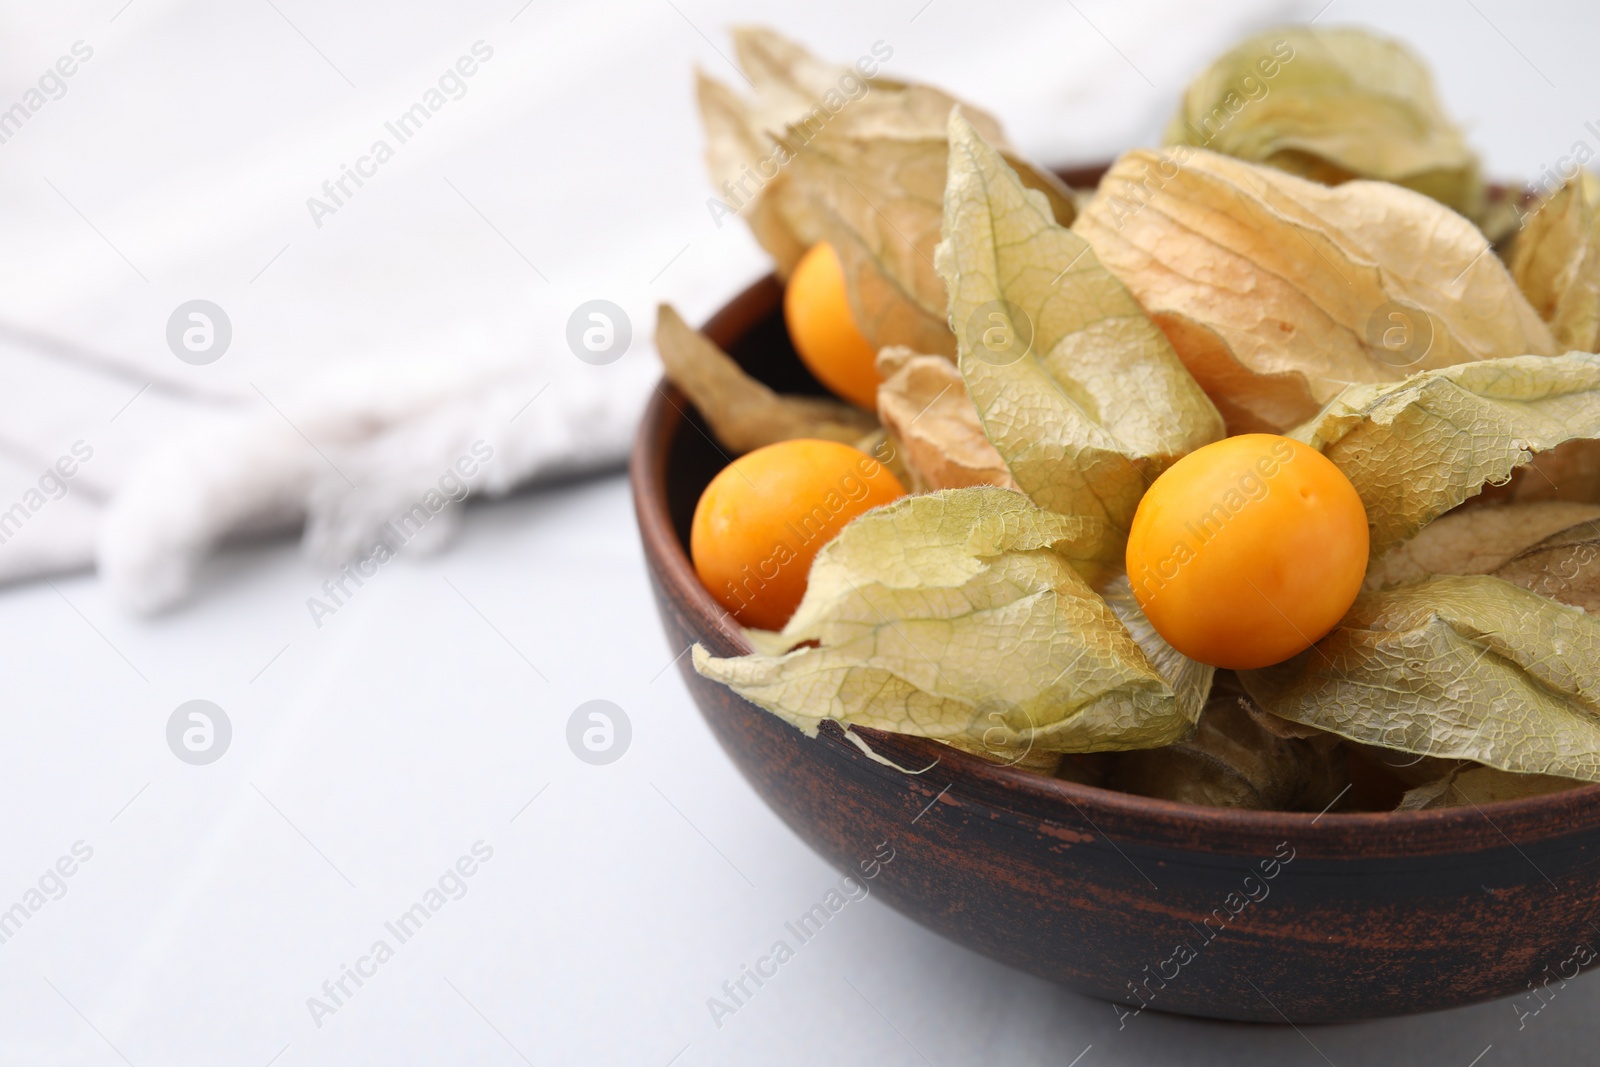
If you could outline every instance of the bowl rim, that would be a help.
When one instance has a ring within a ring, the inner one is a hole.
[[[968,798],[984,798],[1000,807],[1014,807],[1010,800],[1024,800],[1035,815],[1048,806],[1118,815],[1130,822],[1159,822],[1188,833],[1247,830],[1253,836],[1280,836],[1299,844],[1349,845],[1378,829],[1393,839],[1383,851],[1399,855],[1462,851],[1468,824],[1479,831],[1482,849],[1537,840],[1600,824],[1600,782],[1552,794],[1423,811],[1355,812],[1296,812],[1222,808],[1154,798],[1065,780],[990,762],[930,739],[854,725],[851,729],[876,751],[904,767],[938,763]],[[666,468],[671,442],[687,422],[688,399],[664,377],[658,381],[644,412],[630,455],[630,480],[647,563],[673,599],[691,615],[691,629],[700,634],[715,633],[741,654],[752,652],[741,628],[702,585],[673,524],[668,503]],[[781,297],[781,283],[770,273],[742,289],[701,326],[702,332],[725,348],[775,309]],[[827,719],[822,729],[848,746],[839,724]],[[1492,825],[1495,835],[1481,834],[1480,819]],[[874,769],[895,776],[903,772],[880,766]]]

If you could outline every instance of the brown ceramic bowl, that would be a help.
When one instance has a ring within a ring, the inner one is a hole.
[[[1590,923],[1600,904],[1600,785],[1539,798],[1428,812],[1323,815],[1218,809],[1150,799],[997,766],[928,740],[860,729],[874,749],[903,767],[933,767],[914,777],[867,759],[830,721],[815,740],[695,673],[687,655],[678,660],[689,689],[720,743],[754,788],[799,836],[842,871],[859,875],[885,842],[894,855],[871,883],[875,893],[905,914],[964,946],[1077,991],[1139,1008],[1237,1020],[1327,1022],[1423,1012],[1529,992],[1529,986],[1571,976],[1600,949],[1600,928]],[[645,414],[630,463],[635,506],[656,600],[673,650],[698,642],[720,657],[750,652],[740,632],[697,580],[686,551],[690,518],[702,489],[726,461],[684,396],[663,382]],[[767,277],[734,298],[704,328],[714,341],[781,391],[818,390],[787,343],[777,280]]]

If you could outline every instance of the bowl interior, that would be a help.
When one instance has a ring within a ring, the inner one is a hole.
[[[1067,807],[1092,796],[1097,802],[1162,821],[1260,823],[1259,829],[1320,821],[1324,833],[1343,823],[1347,830],[1384,828],[1404,837],[1427,827],[1434,846],[1447,846],[1452,824],[1486,814],[1548,826],[1581,811],[1585,822],[1596,817],[1600,783],[1546,796],[1494,802],[1477,807],[1410,812],[1331,812],[1326,814],[1217,808],[1158,799],[1047,777],[1020,769],[992,764],[926,739],[857,728],[877,749],[907,766],[921,766],[934,759],[1017,798],[1025,794],[1035,801]],[[664,462],[645,465],[661,472],[661,493],[645,495],[664,502],[674,537],[665,562],[679,588],[686,590],[707,630],[724,639],[724,654],[749,651],[741,632],[699,584],[687,554],[693,511],[705,486],[732,458],[715,441],[701,416],[676,389],[663,382],[661,395],[665,433],[652,433],[649,415],[640,447],[652,438],[666,447]],[[831,396],[802,363],[790,341],[782,315],[782,285],[770,274],[739,294],[706,323],[702,330],[754,377],[782,393]],[[1070,174],[1071,178],[1098,176],[1094,170]],[[1410,848],[1422,844],[1412,836]],[[1390,844],[1406,849],[1398,838]]]

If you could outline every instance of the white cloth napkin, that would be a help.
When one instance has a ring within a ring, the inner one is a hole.
[[[621,3],[606,18],[580,7],[390,4],[380,19],[333,7],[139,0],[112,15],[87,4],[29,5],[0,34],[0,64],[26,113],[0,136],[0,582],[93,564],[125,605],[153,611],[185,596],[203,556],[229,537],[304,528],[307,548],[335,565],[371,552],[390,521],[422,501],[476,441],[494,452],[467,486],[474,495],[498,495],[526,481],[618,465],[657,370],[649,342],[655,302],[666,298],[697,320],[766,266],[743,226],[713,219],[690,86],[690,59],[742,90],[721,26],[776,15],[742,4]],[[1222,15],[1171,1],[1137,12],[1018,3],[984,11],[991,32],[909,11],[817,20],[831,29],[808,46],[845,62],[883,40],[893,51],[884,76],[932,80],[998,113],[1023,149],[1050,163],[1104,158],[1133,139],[1153,140],[1185,79],[1228,40],[1297,12],[1297,5],[1260,0]],[[617,362],[592,367],[568,347],[568,317],[597,298],[618,304],[631,322],[632,346]],[[168,346],[169,317],[197,298],[221,307],[232,335],[220,359],[197,366]],[[460,505],[452,499],[417,547],[442,544]],[[234,52],[216,42],[242,38],[252,47]]]

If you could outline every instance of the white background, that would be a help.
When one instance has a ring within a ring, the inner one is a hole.
[[[444,555],[393,562],[318,629],[304,606],[328,575],[285,542],[229,549],[207,569],[196,600],[154,620],[128,616],[88,574],[0,591],[0,909],[17,900],[80,839],[94,855],[0,952],[0,1062],[22,1064],[971,1064],[1397,1064],[1554,1064],[1592,1061],[1600,985],[1576,982],[1520,1031],[1511,1003],[1332,1029],[1224,1025],[1145,1014],[1119,1033],[1111,1008],[997,966],[916,927],[874,899],[850,905],[739,1013],[715,1027],[705,1004],[838,878],[771,815],[728,763],[690,704],[654,615],[624,481],[617,475],[471,508],[461,539]],[[697,321],[765,266],[743,229],[711,224],[689,82],[694,63],[732,83],[724,25],[763,20],[842,60],[889,41],[888,75],[933,81],[998,113],[1024,152],[1052,164],[1086,161],[1156,138],[1180,88],[1208,56],[1245,31],[1317,14],[1322,4],[921,3],[768,5],[682,0],[562,6],[537,2],[315,4],[307,0],[99,0],[0,6],[0,108],[81,38],[96,56],[0,153],[0,321],[114,353],[133,367],[207,388],[291,389],[313,368],[355,357],[439,351],[470,359],[566,359],[561,331],[572,306],[598,296],[618,301],[635,321],[635,351],[600,375],[648,372],[653,303],[666,298]],[[1322,20],[1374,24],[1407,39],[1435,65],[1443,94],[1497,175],[1528,175],[1565,152],[1600,115],[1593,9],[1490,1],[1403,5],[1336,0]],[[0,437],[52,456],[76,436],[97,431],[107,471],[160,433],[159,405],[108,418],[134,389],[71,389],[45,362],[16,359],[0,381]],[[478,38],[497,50],[469,91],[321,229],[303,202]],[[305,1003],[369,945],[479,839],[495,850],[467,887],[320,1028]],[[199,295],[231,312],[236,348],[212,367],[187,368],[166,352],[161,330],[173,306]],[[197,768],[173,758],[163,732],[174,707],[197,697],[225,707],[235,734],[222,760]],[[632,747],[612,766],[584,765],[566,747],[567,716],[596,697],[617,702],[633,722]]]

